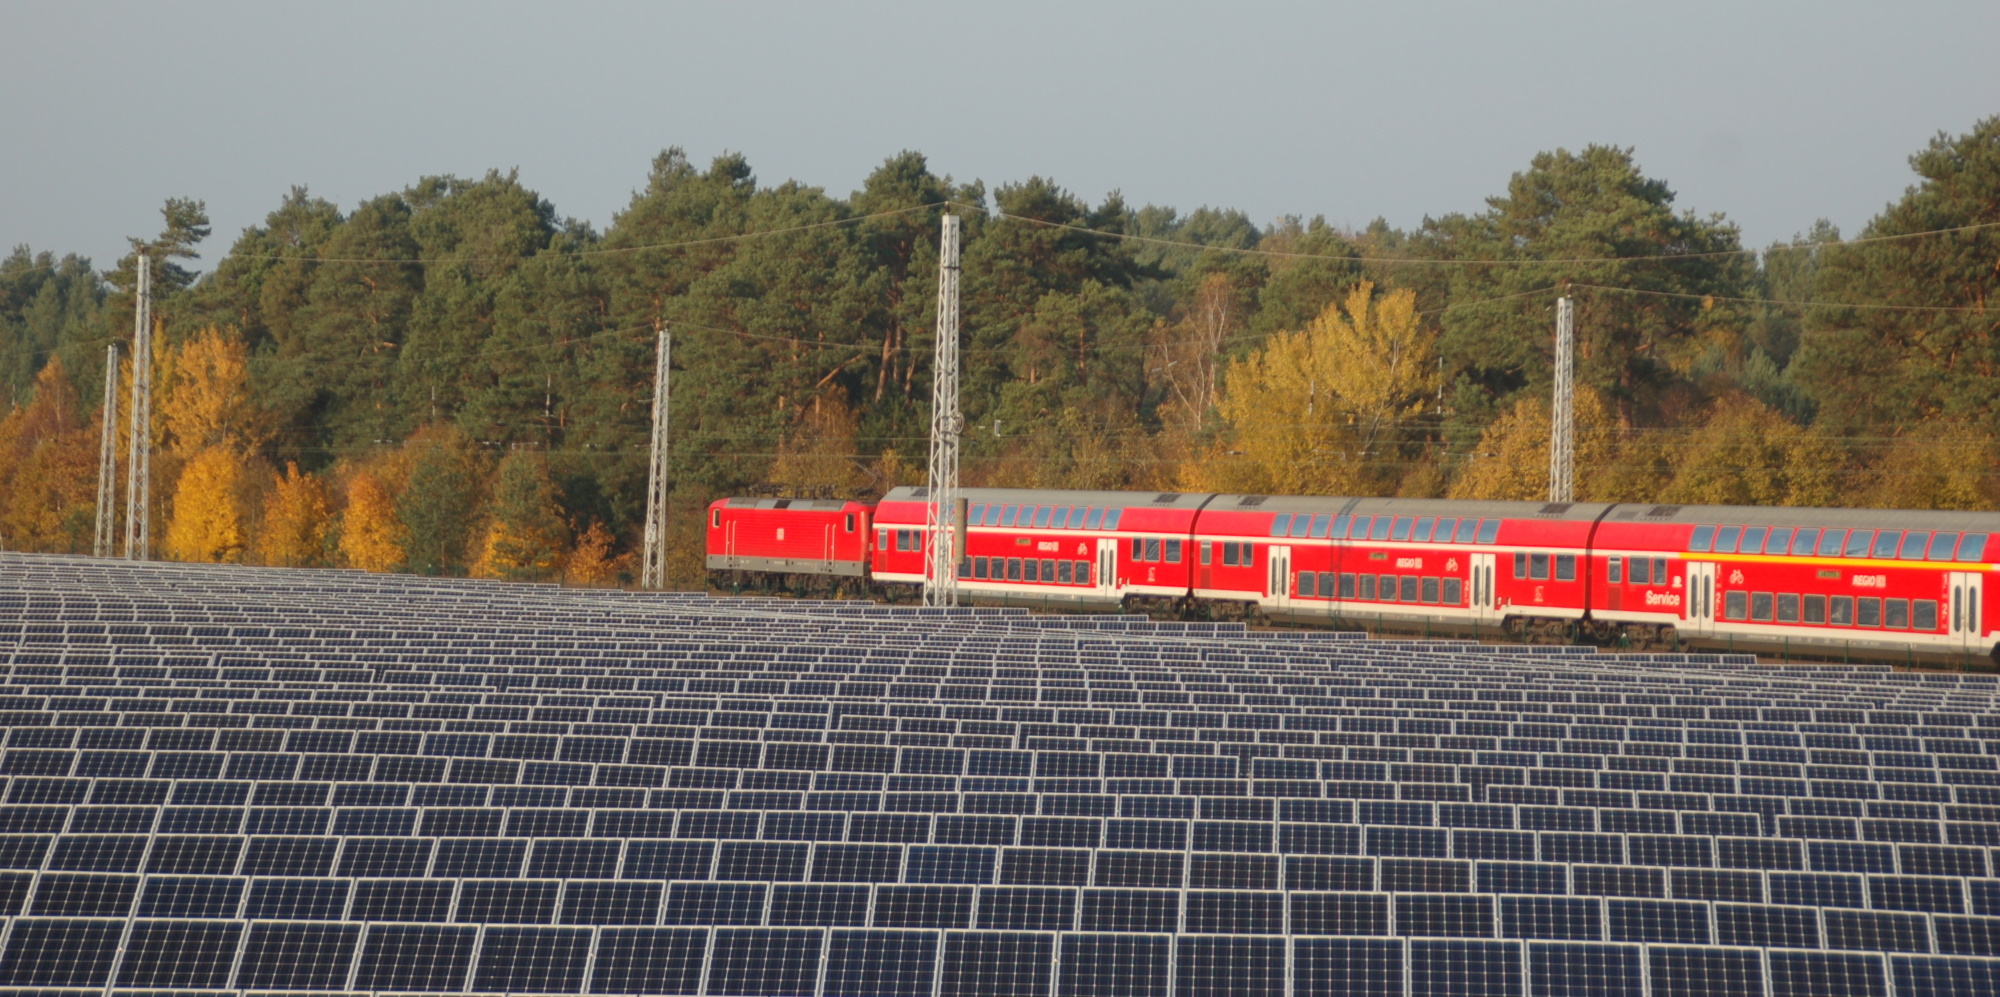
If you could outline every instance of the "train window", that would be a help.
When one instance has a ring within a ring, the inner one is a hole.
[[[988,578],[989,562],[986,557],[975,557],[973,560],[973,568],[972,577],[976,580],[984,580]]]
[[[1054,509],[1050,507],[1043,506],[1036,509],[1033,526],[1038,529],[1046,528]]]
[[[1712,552],[1719,553],[1736,553],[1740,529],[1739,527],[1730,526],[1720,528],[1716,536]]]
[[[720,524],[720,509],[715,509],[711,511],[711,527],[719,528]]]
[[[1320,539],[1328,537],[1331,518],[1330,514],[1318,514],[1312,520],[1309,537],[1315,539]]]
[[[1122,509],[1110,509],[1106,511],[1103,529],[1108,530],[1116,530],[1122,518]]]
[[[1901,599],[1886,599],[1884,605],[1883,624],[1885,628],[1902,629],[1907,629],[1909,625],[1909,600]]]
[[[1650,583],[1649,561],[1647,559],[1634,557],[1630,561],[1627,579],[1630,584],[1638,585]]]
[[[1755,621],[1771,621],[1773,617],[1773,593],[1753,592],[1750,596],[1750,620]]]
[[[1777,612],[1776,617],[1778,622],[1799,622],[1800,597],[1796,594],[1785,593],[1777,595]]]
[[[1377,596],[1377,577],[1372,574],[1359,575],[1359,598],[1365,600],[1375,600]]]
[[[880,529],[878,533],[876,545],[876,549],[885,551],[890,549],[890,535],[888,529]]]
[[[1964,537],[1958,548],[1956,559],[1961,562],[1977,562],[1983,559],[1984,549],[1987,539],[1987,534],[1979,533],[1968,533]]]
[[[1747,618],[1748,612],[1748,594],[1741,591],[1731,591],[1724,594],[1724,618],[1730,620],[1743,620]]]
[[[1518,579],[1527,579],[1527,554],[1517,551],[1513,556],[1513,578]]]
[[[1383,575],[1381,579],[1381,596],[1384,601],[1415,601],[1414,577],[1407,578],[1399,576]]]
[[[1901,532],[1884,530],[1877,533],[1870,556],[1874,558],[1883,559],[1895,557],[1901,536]]]
[[[1434,542],[1452,542],[1456,530],[1457,520],[1450,518],[1443,518],[1438,521],[1433,537]]]
[[[1297,591],[1300,596],[1315,596],[1317,592],[1315,575],[1311,572],[1299,572],[1296,577]]]
[[[1831,557],[1839,555],[1845,540],[1846,530],[1828,529],[1821,533],[1817,548],[1818,555],[1824,557]]]
[[[1368,536],[1371,541],[1380,541],[1389,539],[1392,529],[1392,517],[1386,516],[1377,516]]]
[[[1200,549],[1199,551],[1200,563],[1205,566],[1212,564],[1214,551],[1213,550],[1214,545],[1212,541],[1205,540],[1200,542]]]
[[[1060,584],[1070,584],[1072,576],[1072,563],[1067,560],[1056,562],[1056,581]]]
[[[856,526],[856,519],[855,515],[850,513],[845,515],[844,520],[844,531],[848,533],[854,533]]]
[[[1418,518],[1410,539],[1417,542],[1430,542],[1433,528],[1435,524],[1432,518],[1428,517]]]
[[[1423,577],[1421,583],[1419,601],[1428,604],[1435,604],[1439,602],[1440,590],[1439,579],[1434,577]]]
[[[1317,576],[1319,593],[1322,598],[1332,598],[1334,594],[1334,574],[1329,572],[1318,572]]]
[[[1356,598],[1357,588],[1356,574],[1342,572],[1339,576],[1339,597],[1343,599],[1351,599]]]
[[[1530,553],[1529,558],[1529,578],[1533,580],[1547,580],[1550,575],[1550,555],[1545,553]]]
[[[1068,520],[1068,509],[1064,507],[1054,507],[1048,521],[1047,528],[1052,529],[1066,529]]]
[[[1353,516],[1350,521],[1345,535],[1348,539],[1357,540],[1366,539],[1371,527],[1372,518],[1367,516]]]
[[[1614,555],[1607,558],[1607,581],[1611,584],[1618,584],[1622,582],[1623,570],[1623,558]]]
[[[1131,541],[1131,545],[1130,556],[1133,561],[1144,561],[1144,538],[1134,537]]]
[[[1790,554],[1794,556],[1809,556],[1814,553],[1819,533],[1817,529],[1800,529],[1795,533],[1790,549]]]
[[[1015,527],[1018,510],[1018,506],[1010,504],[1003,507],[1002,516],[999,525],[1006,527]]]
[[[1743,554],[1759,554],[1763,549],[1763,542],[1768,528],[1758,527],[1745,527],[1741,536],[1738,551]]]
[[[1291,519],[1290,514],[1280,514],[1275,516],[1270,527],[1269,536],[1274,537],[1285,537],[1289,530]]]
[[[1955,551],[1959,537],[1957,533],[1939,532],[1932,536],[1927,555],[1927,560],[1940,561],[1951,560]]]
[[[1091,511],[1088,507],[1071,507],[1068,529],[1085,529],[1086,514]]]
[[[969,559],[959,561],[957,571],[958,577],[962,579],[970,578],[971,574],[971,564]]]
[[[1463,604],[1463,582],[1460,578],[1448,577],[1442,580],[1442,600],[1443,605],[1458,606]]]
[[[1713,541],[1716,527],[1710,525],[1696,526],[1691,536],[1688,547],[1689,552],[1709,552]]]
[[[1350,517],[1345,514],[1338,514],[1333,519],[1328,536],[1333,539],[1340,539],[1345,538],[1349,525]]]
[[[1165,563],[1172,564],[1181,563],[1183,541],[1178,539],[1168,539],[1165,544]]]
[[[1405,541],[1410,538],[1411,524],[1411,517],[1396,517],[1393,523],[1390,539],[1397,541]]]
[[[1856,616],[1856,625],[1866,627],[1878,627],[1881,622],[1882,599],[1869,597],[1857,599]]]
[[[1655,585],[1664,585],[1668,583],[1667,562],[1665,558],[1653,558],[1652,563],[1651,576]]]
[[[1019,581],[1022,577],[1022,561],[1018,558],[1008,558],[1006,562],[1006,576],[1008,581]]]
[[[1091,584],[1091,561],[1076,561],[1073,574],[1076,584],[1085,585]]]
[[[1024,581],[1053,581],[1052,561],[1046,560],[1026,559],[1024,563]]]
[[[1897,556],[1903,560],[1920,560],[1924,558],[1930,535],[1927,531],[1911,531],[1904,534],[1904,538]]]
[[[1162,543],[1160,538],[1149,538],[1144,541],[1145,561],[1156,563],[1162,561]]]
[[[1095,530],[1100,528],[1105,510],[1093,507],[1088,510],[1085,526],[1086,529]]]
[[[1571,554],[1562,554],[1555,557],[1555,580],[1562,581],[1575,581],[1576,556]]]
[[[1842,626],[1851,625],[1854,619],[1853,596],[1835,596],[1830,598],[1828,618],[1830,624]]]
[[[1803,603],[1803,621],[1809,623],[1826,623],[1826,597],[1821,595],[1805,595]]]
[[[1875,531],[1867,530],[1852,530],[1848,535],[1841,556],[1852,558],[1868,558]]]
[[[1915,600],[1912,604],[1912,614],[1911,625],[1912,629],[1923,631],[1935,631],[1938,627],[1938,604],[1936,600]]]
[[[1293,538],[1306,538],[1309,534],[1312,517],[1306,514],[1298,514],[1294,516],[1289,536]]]
[[[969,506],[967,517],[968,525],[984,525],[985,503],[974,503]]]
[[[1472,543],[1476,538],[1483,543],[1489,543],[1493,541],[1486,537],[1481,529],[1480,521],[1470,518],[1460,520],[1455,539],[1456,543]],[[1497,536],[1497,520],[1494,525],[1493,531]]]
[[[1221,557],[1223,566],[1238,566],[1238,561],[1237,545],[1233,542],[1224,541],[1222,545]]]
[[[1793,532],[1791,528],[1772,528],[1763,549],[1764,554],[1782,555],[1788,552]]]

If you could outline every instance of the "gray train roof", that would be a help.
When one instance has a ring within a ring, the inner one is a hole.
[[[987,488],[961,488],[960,493],[968,502],[998,502],[1028,504],[1073,505],[1130,508],[1193,509],[1201,506],[1213,493],[1145,492],[1125,491]],[[889,490],[882,501],[923,502],[928,497],[928,488],[924,486],[904,486]]]
[[[2000,513],[1939,510],[1888,510],[1847,508],[1671,505],[1623,505],[1606,518],[1608,522],[1676,523],[1761,526],[1850,527],[1976,531],[2000,531]]]
[[[1454,516],[1465,517],[1593,521],[1607,508],[1607,504],[1491,501],[1465,501],[1413,498],[1324,497],[1224,494],[1216,496],[1206,509],[1220,512],[1249,511],[1375,515]]]

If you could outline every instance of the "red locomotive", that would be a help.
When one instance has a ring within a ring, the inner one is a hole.
[[[959,564],[961,594],[976,603],[1135,610],[1160,614],[1514,635],[1549,640],[1586,639],[1646,648],[1692,645],[1747,650],[1959,659],[1996,653],[1984,578],[1996,567],[1987,539],[2000,529],[2000,515],[1985,513],[1024,490],[966,489],[964,555]],[[850,579],[892,596],[922,584],[926,562],[924,489],[895,488],[878,503],[731,498],[710,506],[708,567],[720,583],[780,581],[793,588]]]

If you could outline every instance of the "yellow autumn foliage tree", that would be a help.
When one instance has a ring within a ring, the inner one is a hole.
[[[1993,434],[1982,426],[1929,419],[1906,428],[1883,445],[1883,451],[1866,477],[1858,503],[1883,508],[1984,510],[1996,508],[1993,487],[1996,458]]]
[[[1737,396],[1718,401],[1700,427],[1687,434],[1671,458],[1675,477],[1661,499],[1671,502],[1713,505],[1826,506],[1841,504],[1838,485],[1844,454],[1820,436],[1793,423],[1778,411],[1752,398]]]
[[[478,577],[530,581],[547,579],[562,562],[567,533],[545,455],[528,450],[511,453],[499,465],[484,541],[472,572]]]
[[[216,563],[241,561],[246,544],[239,495],[245,476],[243,456],[225,443],[199,450],[184,466],[174,493],[174,511],[166,536],[168,554],[177,560]]]
[[[262,445],[270,436],[269,418],[252,399],[248,377],[247,348],[234,330],[210,326],[168,352],[160,366],[155,392],[160,401],[160,418],[171,447],[187,454],[227,442],[246,452]]]
[[[0,539],[10,549],[50,552],[87,553],[91,547],[94,528],[98,423],[81,421],[80,405],[61,360],[53,356],[37,377],[31,402],[0,419]]]
[[[1538,393],[1524,396],[1488,427],[1447,493],[1455,499],[1538,501],[1547,499],[1549,488],[1549,440],[1551,432],[1551,400]],[[1623,437],[1612,408],[1591,388],[1578,386],[1575,396],[1574,422],[1576,429],[1575,473],[1577,498],[1586,501],[1655,501],[1668,474],[1648,448]]]
[[[614,555],[615,539],[601,521],[594,520],[579,536],[565,562],[564,574],[566,583],[588,587],[605,586],[615,581],[619,573],[630,560],[630,555]]]
[[[270,492],[265,504],[258,547],[265,563],[278,566],[300,567],[318,564],[323,560],[330,519],[331,500],[324,481],[316,475],[301,472],[295,462],[287,462],[285,474],[274,475]]]
[[[1393,491],[1406,441],[1405,425],[1421,412],[1437,384],[1433,334],[1416,315],[1414,291],[1396,289],[1377,296],[1370,281],[1356,283],[1343,302],[1332,303],[1302,331],[1278,334],[1260,349],[1230,364],[1217,408],[1225,427],[1225,442],[1185,467],[1182,486],[1189,490],[1300,494],[1377,494]]]
[[[341,518],[339,547],[342,558],[350,566],[372,572],[385,572],[397,569],[404,561],[404,535],[396,510],[395,497],[381,479],[371,470],[365,468],[355,472],[348,484],[346,506]]]

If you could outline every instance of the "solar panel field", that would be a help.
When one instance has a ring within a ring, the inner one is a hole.
[[[396,993],[1044,997],[1048,995],[1945,995],[2000,991],[2000,717],[1994,676],[1765,665],[1730,655],[1624,655],[1083,616],[581,590],[405,576],[194,566],[0,554],[0,915],[0,995]]]

